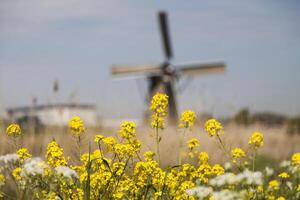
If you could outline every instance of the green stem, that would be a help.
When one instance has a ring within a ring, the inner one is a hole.
[[[183,142],[186,130],[186,128],[184,128],[184,130],[182,134],[180,134],[179,149],[178,165],[181,165],[182,163],[182,152]]]
[[[256,170],[255,169],[255,164],[256,154],[256,150],[254,150],[253,159],[252,167],[252,171]]]
[[[159,144],[160,140],[159,142],[159,134],[158,127],[156,127],[156,147],[158,160],[158,164],[160,167],[160,157]]]
[[[79,156],[79,160],[80,162],[81,154],[81,139],[79,135],[78,138],[77,142],[78,148]]]

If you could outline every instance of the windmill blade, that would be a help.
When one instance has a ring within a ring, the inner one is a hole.
[[[178,66],[178,71],[179,75],[190,76],[196,76],[209,74],[218,73],[223,73],[225,70],[226,65],[222,62],[213,62],[215,63],[211,63],[195,64]]]
[[[162,72],[161,67],[158,65],[126,65],[128,66],[122,65],[123,66],[114,65],[111,69],[111,74],[114,75],[132,75],[139,76],[143,75],[147,76],[152,75],[160,75]]]
[[[171,42],[169,32],[168,22],[167,17],[167,13],[165,12],[159,12],[158,17],[159,15],[159,23],[161,35],[163,46],[164,52],[167,59],[168,60],[173,57],[172,49],[171,46]]]

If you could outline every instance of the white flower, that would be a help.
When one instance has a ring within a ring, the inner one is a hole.
[[[234,200],[243,199],[246,197],[242,194],[244,193],[240,193],[227,190],[221,190],[223,191],[213,192],[212,195],[212,199],[217,200]]]
[[[281,168],[285,168],[289,166],[290,166],[290,161],[285,160],[281,162],[280,165]]]
[[[74,177],[75,178],[79,178],[78,174],[72,169],[66,166],[57,166],[55,169],[55,170],[58,174],[62,174],[65,177],[70,178]]]
[[[257,171],[258,172],[253,172],[248,170],[247,168],[246,170],[245,170],[241,173],[237,175],[238,180],[242,181],[246,181],[244,182],[249,185],[255,184],[253,185],[261,185],[263,184],[263,180],[262,173]]]
[[[200,200],[203,199],[208,196],[213,192],[213,189],[210,187],[205,187],[199,186],[197,187],[196,187],[189,189],[186,190],[186,193],[191,196],[195,196],[199,198]]]
[[[292,190],[293,190],[293,186],[292,182],[289,181],[286,183],[289,189]]]
[[[12,154],[8,154],[0,156],[0,162],[4,163],[6,165],[10,163],[13,163],[17,161],[18,159],[19,161],[19,157],[18,154],[14,153]]]
[[[265,169],[267,177],[268,176],[272,176],[274,172],[275,171],[271,168],[267,166]]]
[[[48,167],[48,166],[42,159],[38,157],[34,157],[34,158],[27,159],[23,166],[22,173],[21,171],[21,176],[38,175],[40,174],[41,176],[44,172],[44,169]]]
[[[224,165],[224,169],[226,170],[230,170],[232,167],[232,166],[230,162],[226,162]]]
[[[223,174],[218,176],[210,180],[209,183],[213,186],[217,186],[219,187],[226,184],[234,184],[238,183],[239,180],[237,178],[235,174],[231,173],[225,173]]]

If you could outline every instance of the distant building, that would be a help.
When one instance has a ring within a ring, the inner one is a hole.
[[[30,106],[11,108],[7,109],[7,117],[9,121],[14,122],[21,122],[25,123],[30,120],[42,125],[51,126],[66,126],[70,118],[74,116],[78,116],[82,118],[86,126],[97,126],[97,116],[96,109],[94,105],[84,104],[52,104],[50,105],[44,105]]]

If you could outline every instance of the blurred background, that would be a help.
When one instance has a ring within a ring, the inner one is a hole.
[[[295,0],[239,1],[196,0],[184,1],[175,0],[171,2],[141,1],[63,0],[40,1],[36,0],[2,0],[0,4],[0,118],[3,134],[7,124],[11,122],[19,122],[31,139],[22,142],[37,153],[43,151],[45,144],[52,138],[61,138],[62,142],[68,143],[57,129],[64,129],[69,118],[74,115],[80,115],[89,127],[97,127],[88,131],[91,137],[97,132],[101,131],[112,134],[121,120],[130,119],[142,124],[144,113],[148,106],[146,99],[148,92],[148,80],[144,77],[114,77],[111,73],[112,64],[132,64],[161,63],[165,61],[157,15],[158,11],[164,10],[168,15],[169,29],[173,52],[172,63],[180,64],[222,61],[226,64],[225,72],[220,74],[209,74],[202,76],[179,78],[174,87],[177,97],[177,106],[179,113],[187,108],[197,112],[199,128],[195,128],[195,133],[203,132],[203,122],[210,117],[215,117],[221,120],[225,125],[237,144],[246,144],[247,138],[252,130],[261,130],[271,138],[267,144],[274,148],[264,150],[267,155],[271,154],[274,159],[285,157],[293,150],[298,149],[300,126],[300,36],[300,2]],[[0,153],[9,152],[5,139],[1,141]],[[152,132],[146,128],[141,132]],[[37,137],[41,142],[37,145]],[[287,151],[279,151],[283,147]],[[238,141],[236,135],[242,139]]]

